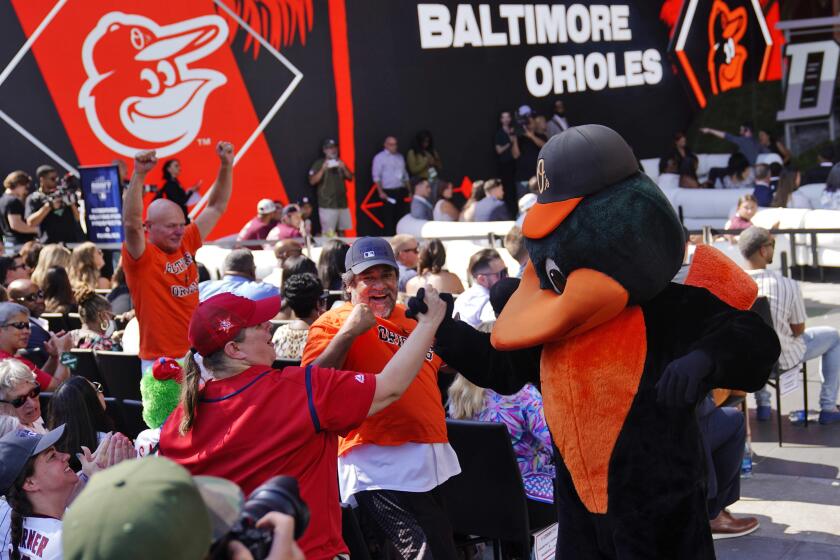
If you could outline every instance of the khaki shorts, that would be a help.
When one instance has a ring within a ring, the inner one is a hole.
[[[348,208],[319,208],[319,217],[321,225],[322,234],[334,233],[337,231],[345,231],[352,228],[352,223],[350,214]]]

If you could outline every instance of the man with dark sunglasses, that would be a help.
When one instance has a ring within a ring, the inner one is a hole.
[[[9,284],[8,294],[11,301],[22,305],[29,310],[30,336],[23,355],[37,366],[42,368],[49,358],[49,354],[46,350],[46,345],[52,336],[49,330],[48,322],[40,318],[45,309],[45,300],[43,291],[35,283],[28,279],[19,279]]]
[[[419,245],[418,241],[414,236],[407,234],[399,234],[392,237],[390,243],[399,268],[398,275],[398,288],[399,292],[405,292],[408,281],[417,275],[417,266],[419,258]]]
[[[45,343],[44,347],[49,356],[42,370],[26,358],[16,355],[19,351],[25,349],[29,340],[30,334],[29,310],[22,305],[12,302],[1,302],[0,307],[0,359],[11,358],[25,364],[35,375],[42,390],[50,390],[54,389],[69,376],[69,369],[62,363],[60,358],[62,354],[69,351],[72,346],[72,340],[69,334],[54,335]]]

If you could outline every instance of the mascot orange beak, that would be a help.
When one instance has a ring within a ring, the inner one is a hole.
[[[532,263],[528,262],[521,282],[496,322],[491,335],[491,341],[494,347],[500,350],[511,350],[535,346],[581,334],[615,317],[626,307],[629,297],[627,290],[616,281],[603,273],[592,269],[579,269],[572,272],[568,277],[564,292],[560,295],[550,289],[541,289],[540,282]]]

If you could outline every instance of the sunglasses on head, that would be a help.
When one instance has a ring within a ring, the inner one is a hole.
[[[4,403],[12,405],[15,408],[20,408],[25,404],[28,399],[32,399],[36,398],[40,395],[41,391],[41,387],[36,385],[28,394],[18,397],[12,400],[0,400],[0,403]]]
[[[12,327],[18,330],[30,330],[31,328],[29,323],[27,322],[16,322],[12,323],[8,323],[1,326],[6,327]]]
[[[16,298],[15,299],[19,301],[35,302],[36,301],[44,298],[45,296],[43,290],[37,290],[39,291]]]

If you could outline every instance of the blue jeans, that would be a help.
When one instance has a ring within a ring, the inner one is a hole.
[[[838,389],[840,385],[840,334],[834,327],[814,327],[806,329],[802,336],[806,348],[803,361],[808,361],[821,356],[821,369],[823,377],[823,381],[820,393],[820,409],[826,411],[837,411],[837,403]],[[760,406],[770,406],[770,392],[764,388],[755,393],[756,402]]]

